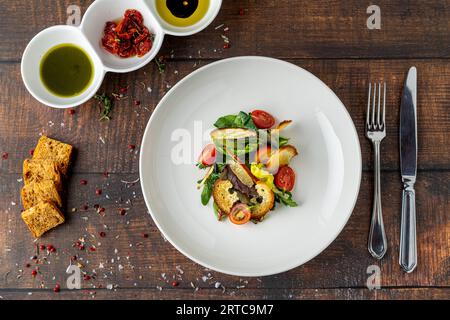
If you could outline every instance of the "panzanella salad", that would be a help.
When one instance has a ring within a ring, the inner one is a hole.
[[[262,221],[268,212],[274,209],[276,203],[292,207],[298,206],[291,194],[295,184],[295,171],[289,166],[290,160],[298,154],[296,148],[288,143],[288,139],[281,134],[283,129],[293,122],[289,119],[276,124],[274,117],[264,110],[255,110],[249,113],[241,111],[238,115],[227,115],[220,118],[213,124],[216,128],[210,134],[212,142],[206,145],[202,151],[196,167],[206,171],[204,178],[198,181],[197,188],[202,189],[201,198],[202,204],[206,206],[212,197],[214,211],[218,220],[223,221],[227,216],[233,224],[241,225],[251,221],[256,223]]]

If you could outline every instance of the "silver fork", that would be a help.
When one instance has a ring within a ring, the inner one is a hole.
[[[387,240],[383,223],[381,199],[380,172],[380,146],[381,142],[386,136],[385,114],[386,92],[386,83],[383,84],[383,96],[381,96],[381,83],[374,83],[373,88],[373,98],[372,95],[372,85],[369,83],[369,87],[366,122],[366,135],[368,139],[372,141],[374,152],[374,198],[371,223],[368,241],[368,250],[373,257],[380,260],[385,254],[387,250]]]

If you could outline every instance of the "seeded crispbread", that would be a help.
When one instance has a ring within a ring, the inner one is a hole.
[[[35,238],[39,238],[43,234],[53,228],[65,221],[64,217],[60,211],[52,202],[48,201],[42,201],[22,213],[21,216],[24,221]]]
[[[24,186],[21,191],[21,194],[23,206],[26,210],[43,201],[50,201],[54,203],[61,208],[62,204],[62,201],[57,188],[56,184],[51,180],[43,180],[39,182],[32,182]]]
[[[229,214],[233,206],[239,199],[237,192],[232,189],[233,187],[232,183],[228,180],[222,180],[218,179],[215,183],[213,187],[213,195],[214,201],[217,205],[221,212],[225,214]]]
[[[61,176],[56,163],[52,160],[48,159],[25,159],[23,163],[23,177],[25,185],[34,182],[40,182],[44,180],[50,180],[54,181],[57,186],[58,190],[62,190],[62,185]]]
[[[272,190],[266,184],[262,182],[258,182],[255,187],[261,201],[254,205],[251,211],[252,213],[252,218],[257,219],[261,218],[273,208],[275,199],[275,196]]]
[[[57,165],[59,170],[63,175],[67,175],[71,159],[72,151],[73,147],[70,145],[47,137],[43,135],[39,140],[33,154],[33,159],[49,159],[54,161]]]

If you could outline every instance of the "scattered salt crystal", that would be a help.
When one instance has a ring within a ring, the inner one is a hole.
[[[221,283],[220,282],[216,282],[214,286],[215,286],[216,290],[217,289],[221,287]]]
[[[180,265],[178,265],[177,264],[176,269],[180,274],[184,274],[184,272]]]

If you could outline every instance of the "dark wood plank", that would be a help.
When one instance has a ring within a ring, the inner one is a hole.
[[[377,290],[360,289],[356,288],[338,289],[228,289],[224,293],[222,289],[201,289],[197,291],[190,289],[182,289],[164,288],[161,291],[155,288],[125,289],[119,288],[115,290],[98,289],[94,290],[72,290],[74,291],[63,290],[59,293],[55,293],[50,290],[0,290],[0,300],[55,300],[78,299],[86,300],[103,299],[146,300],[171,299],[190,300],[223,299],[227,300],[236,299],[243,300],[276,299],[303,300],[307,299],[322,300],[336,299],[343,300],[418,300],[448,300],[450,297],[450,289],[446,288],[393,288]]]
[[[218,16],[211,26],[199,34],[187,38],[167,37],[163,52],[168,53],[173,52],[176,58],[220,58],[236,55],[265,55],[284,58],[365,58],[450,57],[449,21],[450,5],[449,0],[413,1],[397,1],[379,0],[376,4],[380,6],[382,19],[381,30],[369,30],[366,25],[368,3],[357,0],[346,1],[344,6],[342,1],[322,1],[254,0],[223,0],[223,6]],[[84,11],[93,0],[66,0],[55,2],[50,0],[16,1],[0,0],[0,27],[0,61],[19,61],[26,44],[38,31],[55,24],[65,24],[67,19],[66,9],[69,4],[79,4]],[[222,24],[229,27],[228,35],[231,41],[231,48],[223,51],[222,28],[215,29]],[[239,15],[240,8],[244,9],[245,15]]]
[[[366,29],[366,4],[356,0],[347,1],[344,6],[341,1],[234,0],[224,1],[220,14],[209,28],[192,37],[167,37],[161,52],[168,60],[166,72],[161,76],[153,63],[136,72],[122,75],[107,75],[101,91],[112,93],[128,85],[127,97],[116,103],[111,122],[98,122],[98,106],[91,101],[76,109],[75,115],[40,105],[26,92],[20,77],[20,57],[28,41],[41,29],[56,24],[64,24],[67,18],[66,9],[69,4],[78,4],[85,10],[92,0],[38,0],[25,2],[0,0],[0,83],[2,87],[0,98],[0,154],[8,153],[8,160],[0,160],[0,289],[0,299],[90,299],[94,298],[153,299],[181,298],[192,299],[228,298],[249,299],[450,299],[448,199],[450,171],[450,114],[448,104],[450,97],[450,22],[450,1],[377,1],[382,11],[382,30]],[[357,127],[363,154],[363,177],[360,194],[353,214],[343,232],[323,253],[305,265],[280,275],[258,278],[238,278],[210,271],[188,260],[163,239],[147,212],[139,185],[122,183],[137,179],[140,141],[146,124],[158,101],[180,79],[197,68],[214,60],[238,55],[263,55],[284,58],[313,72],[335,91],[347,107]],[[20,218],[20,202],[19,198],[21,163],[35,144],[41,132],[73,144],[77,149],[74,171],[68,191],[67,222],[38,241],[57,246],[57,253],[49,256],[44,264],[39,264],[41,273],[35,278],[31,277],[36,245]],[[406,70],[414,63],[419,71],[419,179],[417,186],[419,266],[413,274],[404,274],[397,265],[398,251],[401,185],[398,172],[398,115],[401,89]],[[386,80],[389,86],[388,99],[387,137],[382,146],[382,169],[384,216],[390,248],[382,262],[375,261],[367,254],[366,243],[372,197],[372,148],[363,133],[367,83],[376,80]],[[83,281],[83,291],[65,290],[65,269],[74,253],[88,275],[97,275],[94,279]],[[372,291],[366,289],[367,267],[373,264],[380,266],[382,290]],[[73,248],[72,244],[81,237],[97,247],[95,252]],[[54,294],[51,289],[58,281],[64,286],[61,294]],[[231,39],[231,49],[223,49],[223,33]],[[95,203],[106,209],[104,216],[96,212]],[[79,179],[88,179],[88,186],[80,186]],[[128,208],[125,217],[119,214],[119,208]],[[103,188],[102,196],[95,195],[96,188]],[[128,144],[137,145],[137,150],[129,151]],[[180,282],[178,287],[172,288],[173,278]],[[105,171],[112,172],[108,179],[101,174]],[[99,237],[99,231],[107,232],[105,238]]]
[[[10,155],[8,160],[0,162],[0,173],[18,173],[22,170],[21,163],[35,145],[40,133],[45,133],[74,145],[78,151],[78,159],[74,168],[74,172],[101,172],[138,173],[138,154],[129,151],[128,145],[133,144],[139,147],[144,130],[152,111],[160,99],[175,83],[198,67],[194,62],[172,61],[167,64],[167,71],[161,76],[153,63],[136,72],[122,75],[110,74],[106,77],[101,91],[118,92],[121,86],[129,86],[127,98],[117,102],[112,115],[112,121],[99,122],[99,110],[96,101],[91,101],[76,109],[76,114],[72,116],[66,111],[49,108],[35,101],[26,90],[21,80],[19,66],[15,64],[0,64],[0,82],[4,91],[0,98],[0,153],[6,152]],[[400,96],[406,71],[410,65],[417,65],[419,75],[418,110],[419,150],[419,170],[439,170],[450,169],[449,157],[450,153],[450,111],[448,103],[450,99],[450,63],[446,60],[427,61],[373,60],[368,61],[352,60],[295,60],[294,63],[314,73],[336,92],[348,109],[355,123],[359,136],[362,149],[364,169],[372,169],[372,154],[370,142],[364,137],[364,125],[368,82],[383,79],[388,83],[387,118],[387,136],[382,145],[382,168],[386,170],[395,170],[399,169],[398,148],[398,129]],[[138,107],[133,104],[135,100],[142,102]],[[152,88],[152,93],[148,92],[147,88]]]
[[[192,283],[194,287],[212,289],[218,281],[227,288],[275,289],[328,288],[366,288],[367,269],[372,263],[381,267],[381,286],[386,287],[449,287],[448,214],[450,208],[448,201],[450,172],[430,172],[422,173],[417,184],[418,240],[419,267],[413,274],[403,274],[398,265],[398,249],[401,189],[398,175],[392,171],[382,174],[384,213],[385,222],[390,248],[386,256],[380,263],[371,258],[366,246],[372,197],[372,174],[364,173],[359,197],[355,210],[343,232],[322,254],[303,266],[279,275],[259,278],[242,278],[224,275],[207,270],[184,257],[162,238],[147,212],[141,193],[139,184],[127,187],[121,180],[134,180],[137,175],[113,174],[108,179],[99,174],[74,174],[69,187],[67,222],[46,235],[36,243],[53,244],[57,249],[57,253],[48,256],[48,262],[39,266],[42,273],[34,279],[30,274],[36,262],[29,258],[36,254],[36,244],[20,218],[19,183],[15,174],[0,175],[0,250],[0,288],[53,288],[56,282],[65,283],[66,276],[65,272],[71,256],[77,254],[79,262],[85,265],[83,269],[89,275],[98,274],[96,279],[83,282],[83,288],[104,287],[114,285],[124,288],[172,288],[171,283],[174,278],[178,280],[180,289],[190,289]],[[81,237],[86,239],[86,250],[80,251],[71,245]],[[104,215],[97,214],[93,204],[98,204],[106,209]],[[118,208],[130,208],[124,217],[118,213]],[[88,185],[80,186],[79,179],[88,179]],[[102,188],[103,194],[99,197],[95,193],[96,188]],[[91,245],[98,247],[94,253],[87,249]],[[99,237],[100,230],[106,232],[106,238]],[[81,209],[86,202],[90,205],[87,211]],[[41,252],[39,259],[47,255]],[[148,234],[148,238],[143,237],[144,232]],[[77,212],[72,212],[72,208],[77,208]],[[32,267],[26,268],[28,262]]]

